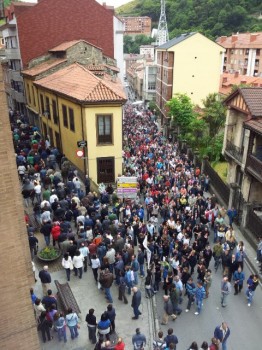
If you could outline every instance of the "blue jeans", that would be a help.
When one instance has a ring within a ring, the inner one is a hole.
[[[253,299],[254,295],[254,291],[249,291],[251,290],[247,289],[246,294],[248,301],[249,304],[252,304]]]
[[[66,327],[61,327],[63,328],[58,328],[57,330],[58,334],[58,338],[60,342],[63,338],[65,343],[66,341],[67,343],[66,331]]]
[[[80,268],[74,268],[75,275],[76,277],[79,273],[79,278],[81,279],[82,278],[83,268],[82,267]]]
[[[222,350],[227,350],[227,343],[226,345],[227,340],[224,342],[222,342]]]
[[[68,326],[69,329],[71,334],[71,339],[73,339],[77,337],[78,337],[79,333],[78,335],[77,325],[73,326]]]
[[[227,300],[228,294],[222,293],[221,294],[221,305],[225,307],[226,305],[227,307]]]
[[[113,303],[113,300],[111,295],[110,288],[104,288],[106,297],[110,303]]]
[[[67,281],[70,281],[70,268],[65,269],[66,271]]]
[[[134,271],[134,284],[137,285],[138,285],[138,272],[136,271]]]
[[[44,236],[45,242],[48,247],[50,244],[50,236]]]
[[[202,299],[196,299],[196,305],[198,314],[199,313],[201,313],[202,307]]]
[[[109,269],[111,273],[114,273],[114,262],[113,264],[109,264]]]
[[[132,281],[128,282],[127,283],[128,292],[129,296],[131,293],[131,289],[133,286],[133,285]]]
[[[145,276],[144,269],[144,264],[140,264],[140,274],[141,276]]]
[[[97,340],[96,335],[96,328],[98,327],[92,327],[88,326],[89,340],[94,344],[95,344]]]

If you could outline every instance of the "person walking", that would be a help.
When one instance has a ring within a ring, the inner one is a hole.
[[[191,308],[191,304],[193,303],[195,299],[195,295],[196,287],[192,277],[190,277],[186,285],[186,292],[188,299],[187,307],[185,311],[185,312],[189,312],[190,308]]]
[[[234,286],[235,291],[234,295],[236,295],[241,292],[241,291],[243,287],[243,283],[245,279],[245,275],[240,266],[239,266],[238,270],[234,272],[233,276]]]
[[[163,337],[163,333],[164,332],[160,331],[158,333],[158,338],[156,338],[153,342],[153,350],[162,350],[166,349],[167,345]]]
[[[75,276],[79,275],[79,279],[82,279],[83,269],[84,263],[83,265],[84,259],[84,258],[82,254],[81,254],[79,250],[77,250],[74,257],[73,256],[73,260],[72,260],[74,268]]]
[[[146,344],[146,339],[145,335],[141,334],[140,329],[141,328],[136,328],[136,333],[132,338],[132,343],[134,348],[132,349],[137,350],[144,349],[144,348]]]
[[[114,279],[113,273],[110,272],[108,268],[104,269],[106,270],[101,271],[100,275],[99,282],[101,285],[101,286],[105,291],[105,296],[109,303],[113,303],[113,301],[110,289],[113,283]]]
[[[54,326],[57,331],[58,335],[59,343],[63,339],[65,344],[67,342],[66,329],[66,324],[65,319],[63,313],[59,312],[57,312],[54,316]]]
[[[173,311],[173,307],[172,303],[170,299],[170,296],[165,295],[163,296],[164,304],[164,308],[163,306],[164,312],[163,310],[162,320],[161,324],[163,325],[167,325],[168,324],[169,316],[171,316],[172,320],[175,321],[177,317],[174,313]]]
[[[53,338],[50,334],[50,322],[47,320],[46,315],[47,317],[47,312],[43,310],[39,318],[38,329],[41,331],[42,337],[43,342],[46,343],[46,337],[50,342]]]
[[[65,321],[66,321],[66,325],[67,325],[70,331],[71,337],[72,341],[73,340],[78,337],[79,333],[78,332],[78,317],[76,313],[74,312],[73,312],[72,308],[68,308],[68,310]]]
[[[96,332],[97,326],[96,317],[94,314],[95,309],[91,308],[86,316],[86,320],[88,329],[89,339],[92,343],[92,344],[96,344],[97,341],[96,336]]]
[[[229,293],[230,295],[231,289],[231,285],[228,281],[228,277],[226,276],[224,276],[221,283],[221,303],[222,307],[226,307],[227,305],[227,300]]]
[[[174,344],[173,350],[174,349],[176,349],[176,345],[178,344],[178,339],[176,335],[174,334],[173,333],[173,328],[169,328],[168,330],[168,334],[167,335],[164,339],[168,348],[170,348],[170,345],[173,344]]]
[[[51,276],[48,270],[48,266],[46,264],[40,272],[39,271],[39,276],[42,286],[43,294],[44,296],[47,295],[47,292],[50,288],[51,280]]]
[[[197,312],[196,310],[195,315],[199,315],[200,314],[202,309],[203,299],[204,299],[206,294],[205,289],[202,284],[203,283],[199,281],[197,284],[196,292],[195,293],[196,302]]]
[[[63,259],[62,260],[62,265],[64,268],[66,272],[67,280],[68,281],[70,281],[70,277],[71,271],[73,268],[73,263],[71,257],[70,257],[68,252],[67,251],[64,255]]]
[[[247,281],[248,287],[246,293],[246,294],[248,301],[248,306],[250,307],[253,301],[254,294],[259,282],[258,279],[258,275],[254,274],[255,275],[250,275],[250,276]]]
[[[134,317],[132,317],[133,320],[138,319],[141,314],[140,310],[139,312],[139,307],[141,303],[141,291],[136,287],[134,287],[132,288],[133,294],[131,306],[133,309],[134,313]]]
[[[222,350],[227,350],[227,341],[230,335],[230,330],[226,322],[222,322],[221,326],[217,326],[215,329],[214,333],[214,337],[219,340],[222,346]]]
[[[98,282],[98,270],[101,266],[100,261],[96,254],[93,254],[91,258],[91,266],[93,273],[95,281]]]
[[[112,304],[110,304],[107,307],[107,309],[106,313],[111,323],[111,332],[109,333],[115,333],[115,322],[116,314],[115,309]]]
[[[123,300],[125,304],[128,304],[128,301],[126,297],[126,290],[125,273],[122,271],[120,271],[120,277],[118,290],[119,294],[118,295],[118,299],[122,301]]]

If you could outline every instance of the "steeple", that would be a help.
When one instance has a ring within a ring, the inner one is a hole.
[[[161,12],[158,26],[157,39],[157,45],[159,46],[169,41],[169,37],[167,23],[166,19],[165,6],[165,0],[161,0]]]

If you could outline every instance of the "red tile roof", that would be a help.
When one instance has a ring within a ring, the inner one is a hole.
[[[105,77],[101,79],[97,77],[87,69],[77,63],[74,63],[35,82],[35,85],[70,97],[82,102],[110,102],[116,101],[121,102],[125,102],[126,96],[121,83],[117,78],[116,81],[112,81],[112,77]]]
[[[101,48],[84,40],[74,40],[70,41],[64,42],[57,46],[49,50],[49,52],[54,52],[65,51],[69,48],[73,46],[78,43],[83,42],[87,43],[87,44],[95,47],[101,50]]]
[[[258,32],[256,33],[241,33],[230,36],[222,36],[217,39],[216,42],[225,48],[262,48],[262,32]]]
[[[220,83],[219,92],[224,95],[227,95],[232,92],[232,88],[234,85],[238,85],[243,84],[250,85],[250,87],[262,87],[262,77],[255,77],[237,74],[238,73],[223,73],[220,78]]]
[[[252,116],[253,117],[262,117],[262,88],[240,88],[239,90],[245,101]]]
[[[22,71],[22,74],[25,75],[32,76],[32,77],[45,72],[52,68],[53,68],[67,61],[66,59],[52,59],[38,65],[26,70]]]

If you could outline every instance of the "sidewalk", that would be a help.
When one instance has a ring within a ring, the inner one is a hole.
[[[106,309],[108,304],[105,299],[104,292],[99,290],[95,282],[91,268],[89,266],[87,273],[84,273],[82,280],[77,277],[71,275],[71,280],[69,283],[81,310],[80,321],[79,337],[72,342],[68,328],[67,330],[67,343],[62,342],[58,342],[58,338],[57,333],[51,330],[51,334],[54,338],[53,340],[44,344],[42,341],[40,331],[39,335],[43,350],[55,350],[59,349],[74,350],[94,350],[94,345],[89,342],[88,335],[88,331],[85,319],[87,313],[90,308],[94,308],[98,322],[101,315]],[[132,349],[132,337],[135,333],[135,329],[139,327],[151,346],[153,336],[153,324],[149,321],[153,320],[152,307],[151,309],[150,300],[145,298],[144,284],[144,280],[140,278],[138,287],[142,290],[142,300],[140,308],[142,314],[138,320],[132,320],[133,312],[131,305],[132,296],[127,295],[128,301],[127,305],[118,300],[118,289],[114,284],[111,288],[111,292],[113,297],[113,305],[116,310],[116,332],[118,336],[122,337],[126,345],[127,350]],[[57,280],[61,283],[66,283],[66,277],[64,269],[55,272],[51,272],[52,282],[51,288],[56,294],[56,288],[53,280]],[[42,289],[41,284],[38,278],[38,271],[36,271],[36,277],[38,280],[34,287],[36,295],[42,298]],[[146,350],[151,348],[147,345]]]

